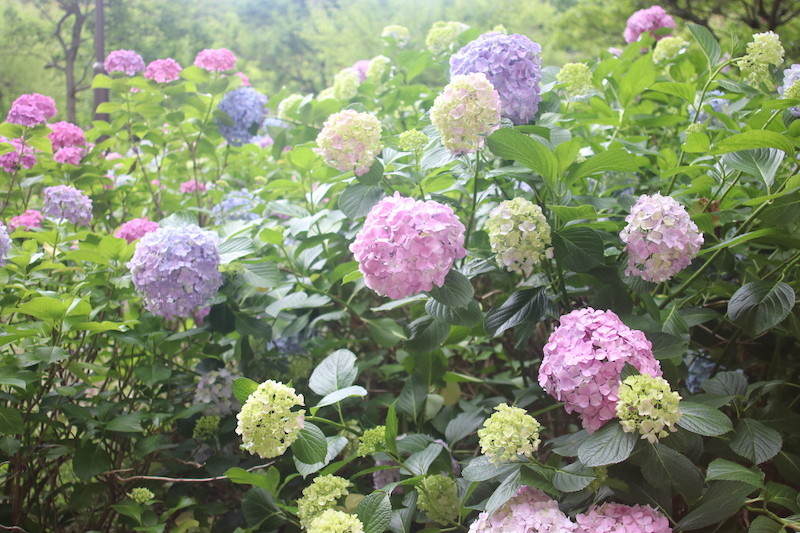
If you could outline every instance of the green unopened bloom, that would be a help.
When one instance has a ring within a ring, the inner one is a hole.
[[[263,383],[250,395],[237,416],[238,422],[236,433],[242,436],[242,448],[265,459],[282,455],[298,437],[303,425],[305,410],[295,412],[291,411],[292,407],[304,405],[303,396],[295,394],[295,389],[273,380],[268,380]]]
[[[196,421],[192,438],[199,441],[212,440],[219,429],[220,420],[220,416],[203,416]]]
[[[155,497],[154,493],[149,490],[149,489],[141,487],[133,488],[130,493],[127,493],[127,496],[139,504],[144,504],[151,500]]]
[[[362,523],[355,515],[349,514],[338,510],[328,509],[315,518],[308,527],[308,533],[364,533],[364,527]]]
[[[769,79],[769,65],[773,65],[778,66],[783,62],[784,52],[779,36],[770,30],[769,32],[753,34],[753,42],[747,44],[747,54],[739,60],[737,64],[748,83],[755,84]]]
[[[327,87],[321,91],[316,97],[316,101],[323,101],[329,99],[335,99],[334,91],[334,87]]]
[[[505,201],[492,210],[485,225],[485,230],[488,234],[492,251],[497,254],[497,261],[499,265],[515,272],[522,273],[526,276],[530,276],[535,265],[548,255],[548,248],[551,243],[551,229],[544,216],[540,207],[521,197],[517,197],[511,200]]]
[[[496,465],[505,462],[517,461],[520,455],[530,458],[540,445],[539,433],[541,426],[537,420],[521,408],[511,407],[504,403],[495,407],[496,412],[486,420],[482,428],[478,431],[479,441],[482,453],[488,456],[491,462]]]
[[[621,383],[617,395],[619,399],[616,406],[616,413],[625,432],[640,432],[641,438],[655,444],[659,439],[668,436],[670,431],[677,431],[675,425],[681,418],[679,407],[680,395],[676,392],[672,391],[668,382],[660,377],[654,377],[647,374],[641,374],[628,377]]]
[[[357,72],[351,68],[345,68],[335,75],[333,83],[333,94],[336,99],[341,100],[349,100],[356,96],[360,82]]]
[[[376,84],[380,82],[388,67],[391,61],[387,56],[379,55],[371,59],[366,71],[366,80]]]
[[[571,96],[580,96],[589,93],[593,87],[591,70],[588,66],[582,63],[567,63],[561,68],[556,77],[557,81],[563,85],[566,93]]]
[[[445,22],[441,20],[434,23],[426,37],[426,45],[432,53],[437,54],[442,52],[450,48],[456,43],[459,35],[470,27],[460,22],[452,21]]]
[[[287,120],[292,118],[290,114],[304,98],[304,96],[300,94],[294,93],[289,95],[278,104],[276,112],[277,117],[282,120]]]
[[[385,26],[382,31],[381,37],[388,37],[394,39],[399,47],[404,47],[409,41],[411,36],[410,31],[407,27],[394,24]]]
[[[427,145],[429,139],[426,134],[418,130],[409,130],[401,133],[398,137],[398,145],[403,151],[414,152],[422,151]]]
[[[700,122],[696,122],[691,124],[687,127],[686,132],[687,134],[696,133],[701,133],[705,131],[705,124]]]
[[[435,475],[424,478],[417,490],[419,495],[417,505],[430,519],[442,525],[453,522],[458,518],[460,507],[457,484],[453,478],[443,475]]]
[[[303,490],[301,498],[297,500],[298,516],[303,527],[308,528],[316,517],[320,516],[325,511],[334,509],[337,505],[338,500],[347,496],[349,493],[348,488],[352,485],[349,481],[343,478],[333,475],[317,476],[312,483]]]
[[[384,450],[386,446],[386,426],[378,426],[371,429],[365,430],[360,440],[360,444],[357,453],[359,457],[365,457]]]
[[[668,61],[677,57],[689,44],[687,41],[679,37],[668,36],[663,38],[657,42],[653,52],[653,61],[657,63]]]

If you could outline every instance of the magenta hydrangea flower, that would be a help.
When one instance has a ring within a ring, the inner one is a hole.
[[[56,115],[57,111],[54,100],[50,97],[36,93],[20,95],[13,103],[7,115],[7,122],[24,126],[31,127],[44,123],[48,119]]]
[[[13,173],[23,169],[29,169],[33,167],[37,161],[32,147],[24,144],[23,139],[10,139],[0,136],[0,142],[11,144],[14,150],[0,155],[0,167],[9,173]]]
[[[620,233],[620,237],[625,244],[628,255],[628,265],[625,274],[639,276],[646,281],[657,282],[666,281],[690,264],[699,251],[704,241],[703,235],[691,219],[685,208],[671,197],[654,194],[653,196],[641,195],[626,218],[627,225]]]
[[[619,388],[621,371],[627,362],[643,373],[659,378],[662,374],[659,362],[654,358],[651,344],[641,331],[629,329],[613,311],[604,311],[586,308],[574,311],[560,318],[560,325],[553,332],[543,350],[543,356],[538,379],[540,385],[557,400],[565,402],[565,408],[568,413],[576,412],[580,415],[583,427],[591,434],[616,416],[617,393]]]
[[[22,214],[12,217],[9,221],[8,227],[12,232],[18,228],[21,228],[25,230],[29,230],[33,228],[40,228],[44,218],[41,212],[33,209],[29,209]]]
[[[434,286],[441,287],[455,260],[465,256],[464,239],[465,228],[451,208],[433,201],[419,201],[401,196],[396,191],[394,196],[385,198],[372,208],[350,248],[359,264],[359,270],[363,273],[366,285],[379,294],[396,299],[431,290]]]
[[[128,264],[136,290],[142,296],[145,308],[152,313],[169,319],[175,317],[188,318],[196,308],[205,304],[217,291],[224,281],[218,269],[220,262],[217,236],[194,225],[177,227],[163,227],[144,235],[137,244],[133,257]]]
[[[124,239],[129,243],[139,239],[148,233],[155,231],[159,228],[159,224],[144,218],[136,218],[122,224],[116,231],[114,234],[115,237]]]
[[[630,43],[636,41],[644,33],[649,32],[658,40],[667,35],[656,35],[655,31],[664,28],[675,28],[675,23],[672,17],[660,6],[656,5],[649,8],[637,11],[629,17],[624,34],[625,42]]]
[[[85,148],[78,146],[68,146],[57,150],[52,157],[56,162],[63,163],[67,163],[78,166],[85,154]]]
[[[84,132],[81,128],[74,124],[65,121],[61,121],[49,125],[51,132],[48,136],[52,144],[53,150],[57,150],[61,148],[86,144],[86,140]]]
[[[593,506],[585,513],[577,514],[576,519],[578,526],[576,533],[673,533],[667,518],[655,509],[644,505],[638,505],[630,506],[611,502],[607,502],[599,506]]]
[[[44,200],[43,214],[49,218],[59,221],[65,220],[73,224],[87,225],[91,222],[92,216],[92,200],[81,191],[72,186],[62,185],[46,187],[43,192]]]
[[[353,171],[359,176],[368,172],[376,157],[380,153],[382,146],[380,140],[382,131],[380,121],[373,115],[369,113],[360,113],[352,109],[347,109],[338,113],[332,114],[325,122],[321,131],[316,140],[318,146],[316,150],[323,158],[328,165],[340,171]]]
[[[206,184],[193,179],[188,181],[187,181],[180,184],[180,192],[184,193],[205,192],[207,188]]]
[[[431,121],[440,134],[443,145],[455,154],[474,153],[483,146],[485,136],[498,129],[501,117],[501,103],[498,93],[483,73],[473,73],[465,75],[456,75],[435,100],[430,112]]]
[[[218,72],[232,70],[235,66],[237,59],[235,55],[230,51],[224,48],[218,49],[206,49],[198,53],[194,61],[195,66],[214,72]]]
[[[180,64],[175,60],[170,58],[155,60],[148,64],[144,74],[145,78],[150,79],[158,83],[168,83],[179,79],[182,68]]]
[[[575,532],[578,526],[571,521],[564,513],[559,510],[557,502],[540,490],[523,485],[512,498],[490,515],[485,512],[481,513],[476,521],[472,523],[469,529],[469,533],[528,533],[532,532],[553,533],[568,533]]]
[[[145,64],[143,58],[136,52],[132,50],[123,50],[111,51],[106,58],[104,64],[104,68],[107,73],[118,72],[122,72],[129,76],[133,76],[138,72],[145,70]]]
[[[478,72],[484,74],[498,93],[502,107],[502,116],[519,125],[528,123],[537,112],[540,99],[541,61],[540,56],[542,49],[539,44],[520,34],[507,35],[499,32],[488,32],[466,45],[450,59],[450,75],[454,76]]]
[[[0,267],[3,267],[5,265],[8,254],[11,248],[11,240],[8,233],[8,230],[4,224],[0,222]]]

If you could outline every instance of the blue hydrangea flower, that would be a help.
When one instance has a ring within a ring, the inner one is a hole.
[[[4,224],[0,223],[0,267],[3,267],[5,265],[7,256],[11,248],[11,240],[8,234],[7,228]]]
[[[217,121],[222,135],[231,145],[240,146],[250,141],[256,134],[264,119],[266,112],[267,97],[250,87],[241,87],[225,94],[219,104],[218,109],[228,115],[230,122],[218,116]]]
[[[707,93],[703,104],[704,108],[706,105],[710,106],[713,112],[730,114],[730,100],[723,97],[725,93],[720,90],[712,90]],[[708,113],[701,109],[698,118],[698,122],[703,123],[707,121],[714,126],[721,126],[720,121]]]
[[[145,308],[152,313],[166,318],[189,317],[194,309],[206,303],[217,291],[224,280],[218,269],[220,262],[217,236],[194,225],[177,227],[163,227],[147,234],[139,240],[134,255],[128,264],[136,290],[142,296]]]
[[[778,88],[778,93],[782,96],[787,97],[783,94],[792,87],[800,78],[800,64],[792,64],[790,68],[784,70],[784,82],[782,86]],[[790,107],[789,110],[794,117],[800,118],[800,106]]]
[[[59,185],[45,188],[43,192],[44,197],[43,200],[44,205],[43,210],[44,215],[57,221],[65,220],[73,224],[89,225],[92,218],[92,201],[81,191],[71,186]]]
[[[234,220],[254,220],[260,216],[252,211],[261,200],[246,189],[242,189],[237,191],[233,191],[227,194],[220,203],[216,204],[212,209],[211,213],[215,220],[216,224],[220,224]]]
[[[450,72],[451,76],[473,73],[483,73],[498,92],[502,106],[502,116],[519,125],[529,122],[537,112],[540,99],[541,61],[540,57],[541,45],[520,34],[507,35],[499,32],[488,32],[466,45],[450,59],[451,68]]]

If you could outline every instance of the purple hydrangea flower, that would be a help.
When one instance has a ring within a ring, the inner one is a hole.
[[[6,172],[11,173],[16,172],[22,169],[29,169],[33,167],[37,161],[32,147],[24,143],[23,139],[8,139],[0,135],[0,142],[11,144],[14,149],[11,151],[0,155],[0,168],[3,168]]]
[[[114,234],[115,237],[124,239],[129,243],[139,239],[149,232],[155,231],[159,228],[159,224],[144,218],[136,218],[122,224],[116,231]]]
[[[672,529],[669,525],[669,520],[657,510],[645,505],[636,505],[632,506],[611,502],[607,502],[599,506],[593,506],[585,513],[578,514],[575,519],[579,527],[575,533],[672,533]]]
[[[6,226],[2,223],[0,223],[0,267],[3,267],[5,265],[7,256],[11,248],[11,240],[8,234],[8,230]]]
[[[781,96],[800,79],[800,64],[792,64],[790,68],[784,70],[784,80],[783,85],[778,88],[778,92]],[[800,106],[788,108],[793,116],[800,118]]]
[[[540,490],[526,486],[522,486],[515,495],[491,515],[485,512],[481,513],[476,521],[472,523],[469,529],[469,533],[527,533],[531,532],[570,533],[576,531],[577,527],[564,513],[559,510],[557,502]]]
[[[233,146],[240,146],[250,141],[256,134],[265,117],[267,97],[250,87],[241,87],[225,94],[219,104],[218,109],[228,115],[230,122],[216,118],[223,137]]]
[[[257,208],[261,199],[246,189],[242,189],[237,191],[233,191],[227,194],[220,203],[216,204],[212,209],[211,213],[218,225],[228,221],[235,220],[254,220],[260,217],[251,210]]]
[[[71,186],[61,185],[44,188],[43,194],[44,196],[43,204],[44,202],[43,212],[45,216],[58,221],[65,220],[73,224],[87,225],[91,222],[92,216],[92,200],[81,191]]]
[[[118,72],[122,72],[129,76],[133,76],[138,72],[145,70],[145,63],[141,56],[136,52],[132,50],[116,50],[108,54],[104,63],[104,68],[107,73]]]
[[[631,15],[627,21],[626,28],[624,32],[625,42],[630,43],[636,41],[643,33],[650,32],[658,41],[666,35],[656,35],[656,30],[663,28],[675,28],[675,23],[672,17],[660,6],[656,5],[649,8],[637,11]]]
[[[148,311],[166,318],[189,317],[196,308],[206,303],[217,291],[224,280],[218,269],[220,262],[217,236],[194,225],[177,227],[164,227],[146,234],[139,241],[132,259],[128,264],[136,290],[142,295],[145,307]]]
[[[520,34],[506,35],[499,32],[488,32],[466,45],[450,59],[450,76],[473,73],[483,73],[498,92],[502,107],[502,116],[509,119],[516,124],[524,124],[530,121],[537,112],[540,100],[541,60],[541,45]]]
[[[6,119],[10,123],[31,127],[44,123],[49,118],[53,117],[57,112],[54,100],[48,96],[43,95],[36,93],[24,94],[20,96],[13,102]]]

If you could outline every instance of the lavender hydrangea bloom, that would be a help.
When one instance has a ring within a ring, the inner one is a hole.
[[[233,383],[235,378],[229,369],[224,368],[217,370],[213,370],[203,375],[199,381],[195,393],[194,400],[194,404],[205,403],[213,404],[203,410],[204,414],[211,416],[225,416],[237,411],[240,409],[240,405],[234,396],[233,391]]]
[[[265,117],[267,97],[250,87],[241,87],[225,94],[219,104],[218,109],[228,115],[230,122],[216,118],[223,137],[233,146],[241,146],[251,140],[256,134]]]
[[[450,59],[451,68],[450,72],[451,76],[473,73],[483,73],[499,93],[502,109],[502,116],[511,120],[516,124],[526,124],[536,114],[540,100],[541,61],[540,57],[541,45],[520,34],[507,35],[497,32],[489,32],[466,45]]]
[[[142,295],[145,307],[148,311],[166,318],[189,317],[194,309],[205,304],[217,291],[224,281],[218,270],[220,262],[217,236],[194,225],[176,227],[164,227],[143,236],[138,243],[132,259],[128,264],[136,290]]]
[[[52,219],[59,220],[65,220],[73,224],[89,225],[92,218],[92,201],[81,191],[73,187],[64,185],[46,187],[43,192],[44,196],[44,204],[43,211],[44,215]]]
[[[216,204],[212,209],[211,213],[218,225],[228,221],[235,220],[254,220],[260,216],[252,211],[260,201],[258,197],[245,189],[237,190],[227,194],[220,203]]]
[[[6,227],[3,223],[0,223],[0,267],[4,267],[8,253],[11,248],[11,240],[8,234],[8,231]]]
[[[784,82],[782,86],[778,88],[778,93],[782,96],[784,96],[785,92],[791,88],[800,78],[800,64],[794,64],[789,68],[784,70]],[[790,107],[789,110],[794,117],[800,118],[800,106]]]

